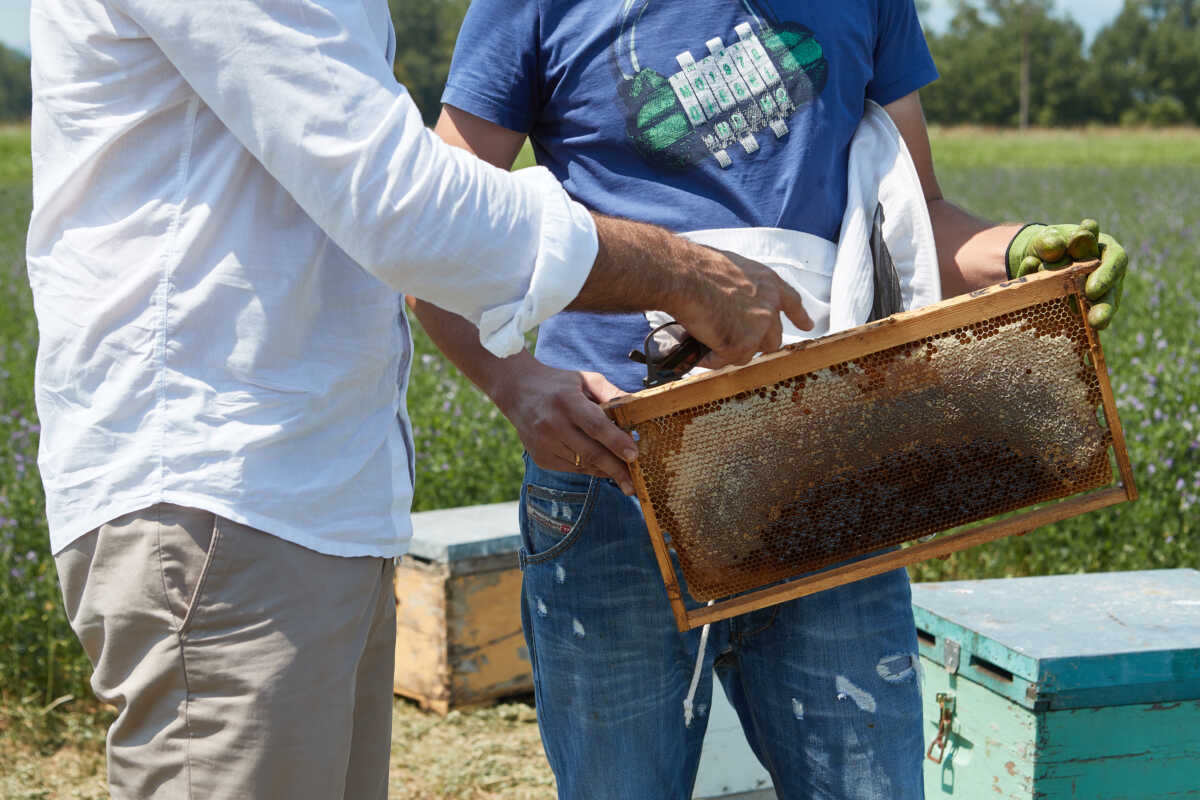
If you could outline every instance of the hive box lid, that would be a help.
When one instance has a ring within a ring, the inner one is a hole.
[[[409,550],[410,555],[430,561],[449,563],[492,556],[512,555],[515,565],[515,554],[521,545],[518,516],[518,503],[514,501],[421,512],[412,514],[413,536]]]
[[[921,654],[944,666],[949,671],[1003,694],[1025,707],[1039,710],[1180,701],[1200,698],[1200,571],[1189,569],[1162,570],[913,584],[913,603]]]

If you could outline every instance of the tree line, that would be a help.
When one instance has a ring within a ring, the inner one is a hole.
[[[22,120],[29,118],[32,99],[32,91],[30,81],[30,59],[23,54],[0,43],[0,122]]]
[[[1167,125],[1200,123],[1200,0],[1126,0],[1120,14],[1099,32],[1087,51],[1080,24],[1054,9],[1053,0],[958,0],[955,14],[944,32],[927,31],[926,37],[942,77],[921,92],[929,122],[951,124],[1069,126],[1089,123]],[[406,86],[429,124],[435,120],[457,33],[470,0],[389,0],[397,35],[396,77]],[[0,44],[0,120],[26,119],[31,106],[28,57]]]
[[[1200,0],[1126,0],[1120,14],[1099,32],[1087,51],[1080,24],[1054,9],[1053,0],[958,0],[956,12],[944,33],[925,32],[941,78],[921,92],[927,117],[932,123],[1007,126],[1066,126],[1093,123],[1137,125],[1200,124]],[[457,31],[470,0],[390,0],[398,38],[395,74],[408,88],[430,125],[435,121]],[[918,0],[918,11],[927,11],[928,0]]]
[[[1051,0],[986,0],[974,3],[961,0],[946,32],[925,34],[942,78],[922,91],[922,101],[929,121],[950,124],[1070,126],[1088,123],[1165,125],[1200,124],[1200,0],[1126,0],[1117,18],[1099,31],[1087,52],[1083,46],[1083,30],[1073,19],[1055,13]]]

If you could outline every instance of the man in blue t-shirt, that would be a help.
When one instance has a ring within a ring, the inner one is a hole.
[[[625,462],[636,454],[633,440],[610,423],[597,404],[639,387],[643,369],[626,358],[650,329],[643,314],[560,313],[541,326],[536,350],[499,361],[480,349],[466,321],[419,301],[413,307],[432,338],[512,421],[528,451],[521,509],[524,625],[532,662],[543,741],[563,798],[690,799],[715,673],[738,713],[750,743],[784,798],[920,798],[922,731],[916,640],[906,573],[899,570],[714,624],[702,649],[699,631],[677,632]],[[624,0],[620,3],[474,0],[460,33],[437,130],[445,139],[507,169],[528,134],[537,157],[591,210],[693,234],[701,242],[769,241],[786,251],[797,235],[835,247],[847,200],[848,152],[868,99],[884,107],[908,147],[932,223],[942,290],[948,296],[1000,281],[1020,267],[1040,227],[987,224],[941,198],[917,91],[937,77],[911,0],[681,2]],[[827,332],[828,269],[810,258],[799,266],[815,336]],[[1119,246],[1108,238],[1107,259],[1124,259]]]

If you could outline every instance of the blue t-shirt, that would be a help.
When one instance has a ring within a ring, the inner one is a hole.
[[[529,134],[538,163],[550,169],[571,195],[591,209],[610,215],[653,223],[677,232],[715,228],[774,227],[798,230],[836,241],[845,203],[848,149],[868,98],[886,106],[938,77],[910,0],[848,0],[839,3],[753,0],[682,2],[675,0],[472,0],[458,38],[443,102],[509,129]],[[536,357],[554,367],[600,371],[624,391],[640,390],[645,368],[626,358],[650,329],[643,315],[564,312],[541,324]]]

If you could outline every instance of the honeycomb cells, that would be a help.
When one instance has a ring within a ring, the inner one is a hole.
[[[732,596],[974,521],[1110,484],[1113,478],[1108,449],[1113,437],[1098,414],[1102,396],[1083,325],[1063,297],[638,423],[639,465],[658,528],[678,557],[689,595],[700,602]]]

